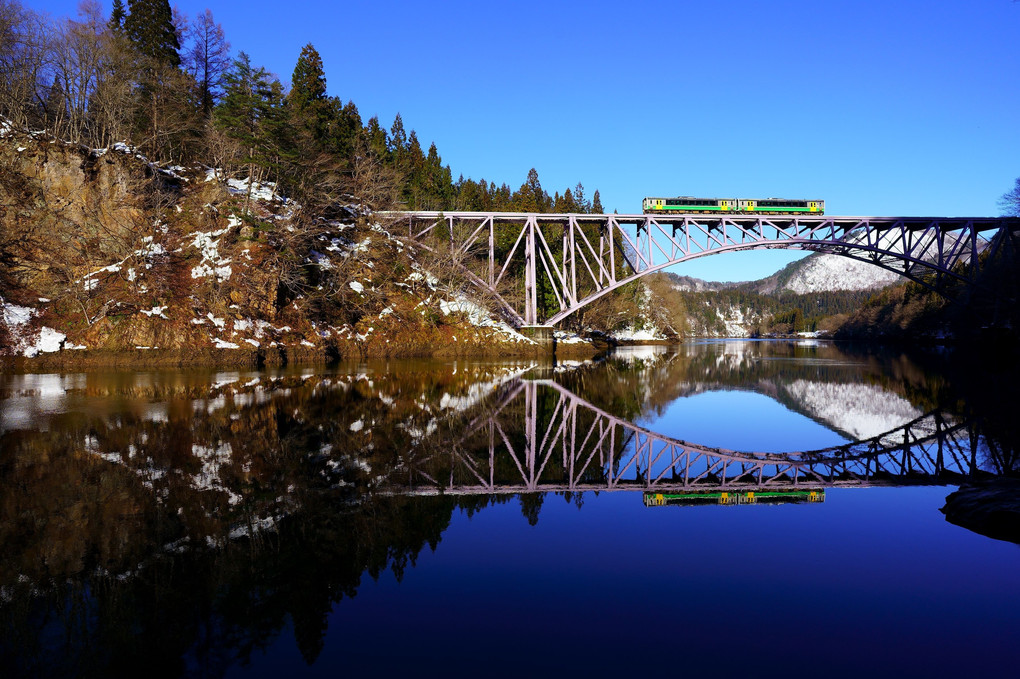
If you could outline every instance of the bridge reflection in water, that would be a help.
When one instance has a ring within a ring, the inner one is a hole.
[[[956,484],[970,477],[995,473],[982,470],[977,462],[981,440],[973,426],[940,410],[933,410],[883,434],[865,440],[822,449],[790,453],[744,452],[711,447],[663,436],[598,408],[552,379],[515,379],[501,386],[484,413],[473,417],[456,440],[422,441],[388,477],[380,490],[395,494],[497,494],[633,490],[646,492],[646,505],[699,500],[698,496],[724,504],[775,501],[785,496],[788,500],[821,501],[824,488]]]

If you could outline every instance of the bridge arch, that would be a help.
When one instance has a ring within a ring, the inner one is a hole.
[[[454,440],[444,438],[440,444],[423,445],[409,453],[399,471],[388,476],[384,486],[392,493],[439,494],[485,494],[635,490],[650,492],[695,491],[729,491],[888,485],[940,485],[997,473],[978,464],[979,437],[973,424],[936,409],[872,438],[811,451],[784,453],[731,451],[668,437],[609,413],[551,379],[516,378],[506,382]]]
[[[729,252],[759,249],[796,249],[840,255],[889,270],[944,295],[947,281],[959,281],[969,287],[976,285],[983,259],[994,256],[1002,247],[1016,249],[1020,225],[1019,218],[860,217],[731,215],[610,215],[460,212],[391,213],[407,223],[408,236],[419,241],[430,234],[448,233],[450,247],[462,261],[474,260],[483,270],[470,272],[474,282],[494,293],[519,325],[553,325],[611,291],[647,275],[701,257]],[[524,303],[512,304],[498,294],[498,287],[513,263],[524,267]],[[541,318],[538,300],[539,288],[551,289],[560,309]],[[497,228],[517,234],[510,252],[497,256],[495,245]]]

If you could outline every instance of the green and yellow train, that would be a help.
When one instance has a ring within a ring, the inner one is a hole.
[[[771,198],[765,199],[715,198],[701,198],[690,196],[681,196],[672,198],[646,197],[643,201],[643,212],[647,214],[692,213],[761,214],[824,214],[824,200]]]

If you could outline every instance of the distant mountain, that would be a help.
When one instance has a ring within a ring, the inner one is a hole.
[[[687,292],[695,292],[716,291],[734,288],[749,283],[719,282],[708,281],[688,276],[683,276],[675,274],[671,272],[667,272],[674,289]]]
[[[819,292],[876,290],[899,281],[901,276],[871,264],[837,255],[814,253],[806,258],[793,262],[774,274],[760,280],[745,282],[716,282],[668,273],[674,288],[686,292],[711,292],[736,289],[766,295],[774,295],[784,292],[802,294]]]
[[[805,258],[791,263],[771,276],[748,284],[750,290],[764,294],[775,294],[785,291],[801,294],[816,292],[869,290],[881,288],[902,280],[899,275],[869,263],[837,255],[815,253]]]

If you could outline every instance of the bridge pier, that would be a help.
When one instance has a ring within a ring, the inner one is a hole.
[[[555,345],[554,328],[551,326],[535,325],[526,325],[519,328],[520,333],[536,342],[540,345],[547,346],[553,349]]]

